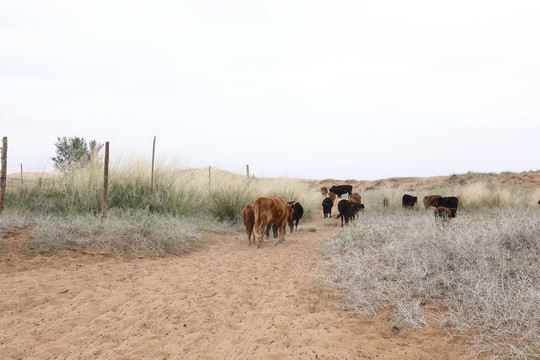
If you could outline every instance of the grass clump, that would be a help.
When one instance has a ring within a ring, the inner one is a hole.
[[[180,255],[190,251],[204,240],[199,231],[212,222],[205,220],[196,222],[189,218],[182,218],[164,214],[154,214],[141,210],[123,211],[111,211],[104,220],[89,214],[63,218],[47,216],[37,220],[38,228],[32,238],[28,240],[27,250],[32,254],[51,254],[66,250],[77,250],[82,248],[91,247],[103,250],[109,253],[127,256],[153,256]],[[211,230],[217,230],[216,225],[212,225]],[[222,226],[220,230],[227,230]]]
[[[9,210],[9,209],[2,212],[0,216],[0,249],[4,242],[4,237],[8,234],[19,229],[21,229],[33,223],[33,218],[27,213],[15,210]]]
[[[238,220],[243,209],[246,205],[254,202],[256,198],[252,191],[244,187],[232,184],[225,184],[218,187],[215,187],[210,190],[208,196],[209,210],[211,215],[221,221],[229,221]]]
[[[322,252],[327,271],[324,280],[339,290],[350,308],[368,318],[372,318],[382,309],[389,306],[394,309],[394,318],[413,328],[425,326],[427,322],[421,305],[429,301],[439,306],[441,315],[436,319],[456,334],[467,337],[482,349],[501,351],[517,358],[536,357],[540,350],[540,234],[540,215],[537,208],[522,208],[492,209],[464,211],[449,223],[436,220],[431,212],[422,214],[406,211],[381,211],[365,212],[361,222],[355,223],[326,244]]]

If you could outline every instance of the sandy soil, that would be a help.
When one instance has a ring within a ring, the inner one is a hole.
[[[372,322],[364,322],[356,316],[340,309],[334,292],[321,288],[318,279],[319,270],[315,258],[320,243],[341,229],[327,224],[339,221],[324,219],[319,213],[311,222],[301,224],[300,229],[316,228],[317,232],[301,231],[287,235],[284,243],[274,246],[274,239],[266,240],[261,249],[248,245],[245,234],[230,235],[210,234],[215,239],[192,254],[180,257],[129,260],[104,254],[72,253],[26,259],[21,252],[22,241],[35,230],[31,228],[17,230],[5,237],[0,256],[0,358],[5,359],[455,359],[468,358],[466,348],[452,339],[440,328],[433,326],[410,334],[394,333],[387,314]]]

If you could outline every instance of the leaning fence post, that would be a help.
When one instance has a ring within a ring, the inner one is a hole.
[[[0,213],[2,213],[4,209],[5,203],[6,184],[7,178],[7,137],[3,137],[2,145],[1,164],[0,187]]]
[[[105,149],[104,170],[104,177],[103,192],[102,213],[102,218],[103,220],[106,216],[107,210],[107,206],[108,184],[108,178],[109,156],[109,142],[105,142]]]

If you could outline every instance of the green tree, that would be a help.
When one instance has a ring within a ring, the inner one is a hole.
[[[83,166],[95,158],[103,146],[103,145],[94,140],[87,142],[84,138],[74,137],[67,138],[67,137],[58,138],[55,144],[56,148],[56,156],[51,158],[53,160],[55,169],[62,171],[68,171],[76,166]]]

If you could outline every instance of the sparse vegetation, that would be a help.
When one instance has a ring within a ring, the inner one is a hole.
[[[0,217],[0,248],[3,243],[3,237],[7,234],[15,230],[23,228],[31,224],[33,220],[31,216],[27,213],[22,213],[19,211],[15,211],[5,210]]]
[[[123,161],[111,166],[109,174],[109,214],[103,222],[100,218],[102,197],[102,168],[99,164],[90,162],[85,167],[76,167],[48,182],[46,187],[40,188],[36,182],[28,182],[12,189],[7,194],[7,213],[31,214],[34,223],[39,225],[39,229],[29,245],[31,253],[52,253],[66,249],[90,246],[105,246],[114,253],[131,254],[152,254],[160,256],[185,252],[197,241],[193,236],[191,227],[183,227],[178,224],[197,224],[204,220],[196,229],[209,229],[211,223],[221,230],[240,228],[242,209],[260,196],[273,195],[281,196],[287,201],[299,201],[304,207],[304,221],[309,219],[320,204],[320,193],[312,191],[306,183],[299,180],[248,178],[216,169],[212,173],[211,184],[206,170],[175,170],[172,164],[158,164],[156,171],[153,195],[150,191],[150,165],[142,161]],[[4,215],[1,219],[6,227],[18,224],[15,218]]]
[[[190,251],[199,244],[208,238],[199,234],[201,229],[209,229],[223,231],[231,231],[229,227],[225,224],[216,223],[210,219],[180,218],[170,215],[158,214],[152,214],[142,210],[111,211],[107,218],[102,220],[92,215],[79,215],[67,218],[52,218],[48,216],[37,219],[38,228],[36,232],[28,242],[27,249],[30,254],[50,254],[65,250],[75,250],[87,247],[91,247],[110,253],[127,256],[154,256],[179,255]]]
[[[428,303],[438,308],[440,315],[435,319],[448,328],[452,334],[467,337],[481,349],[501,349],[512,358],[538,357],[540,339],[539,335],[540,223],[540,189],[489,180],[491,175],[468,173],[464,175],[454,174],[438,185],[426,180],[415,184],[408,177],[404,186],[399,178],[380,181],[360,192],[366,211],[344,231],[326,243],[320,254],[326,267],[325,281],[338,289],[350,308],[368,318],[374,318],[382,308],[394,308],[393,321],[411,329],[424,326],[430,321],[423,308]],[[88,247],[125,256],[162,256],[185,254],[209,238],[200,231],[243,231],[240,216],[242,208],[260,196],[277,195],[288,201],[299,201],[304,207],[303,221],[308,221],[321,207],[320,185],[297,179],[269,179],[249,178],[214,169],[210,183],[207,170],[188,169],[176,170],[174,164],[158,164],[155,175],[154,192],[150,193],[150,165],[143,161],[123,161],[111,166],[109,177],[109,215],[101,221],[102,167],[96,162],[89,162],[83,167],[76,167],[49,181],[41,188],[34,182],[11,186],[6,196],[7,206],[0,219],[0,248],[3,234],[31,224],[38,224],[25,250],[32,254],[51,254],[61,251]],[[434,194],[459,197],[458,218],[446,222],[434,219],[432,210],[423,210],[422,197]],[[405,192],[418,197],[419,202],[412,211],[401,209],[401,199]],[[315,232],[316,227],[301,227],[298,231]],[[325,226],[339,227],[339,223],[329,219]],[[382,200],[386,196],[390,206],[383,207]]]
[[[325,245],[321,255],[328,271],[324,280],[340,291],[349,308],[371,319],[382,309],[389,306],[394,309],[394,319],[412,328],[426,326],[427,320],[422,304],[433,303],[441,313],[436,319],[454,334],[467,337],[482,350],[500,350],[516,359],[538,356],[540,349],[540,293],[538,289],[540,276],[540,214],[538,209],[531,207],[513,207],[504,209],[488,208],[465,211],[450,223],[437,221],[431,212],[389,211],[375,210],[365,213],[359,222],[354,223]]]

